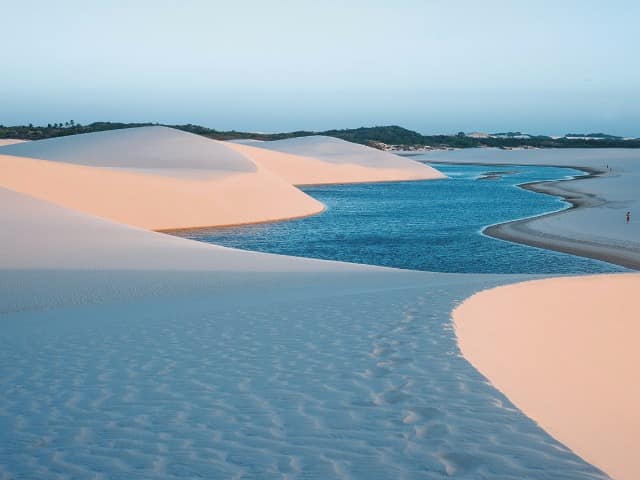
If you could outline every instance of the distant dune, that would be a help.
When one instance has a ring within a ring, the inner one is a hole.
[[[178,130],[160,126],[123,129],[27,142],[0,147],[0,164],[3,169],[1,186],[74,209],[142,228],[160,230],[231,225],[287,219],[311,215],[324,210],[322,204],[295,188],[292,184],[360,182],[441,178],[441,174],[428,166],[370,148],[327,137],[313,137],[260,143],[261,148],[213,140]],[[298,152],[308,152],[315,157],[283,153],[273,148]]]
[[[0,139],[0,146],[4,146],[16,144],[25,142],[25,140],[15,139]]]
[[[388,181],[419,180],[446,178],[443,174],[424,164],[383,151],[331,137],[323,136],[309,136],[268,142],[242,141],[228,142],[230,147],[246,155],[262,166],[274,172],[294,185],[373,182]]]
[[[87,134],[18,144],[0,148],[1,186],[70,208],[131,225],[156,230],[226,225],[267,221],[305,216],[323,211],[323,205],[275,175],[255,165],[251,160],[220,142],[164,127],[139,128]]]
[[[54,138],[11,145],[0,150],[0,154],[20,156],[97,167],[136,169],[167,169],[180,171],[192,169],[199,170],[202,176],[208,171],[219,174],[223,172],[256,172],[256,166],[243,155],[228,148],[224,143],[167,127],[155,126],[113,130]]]

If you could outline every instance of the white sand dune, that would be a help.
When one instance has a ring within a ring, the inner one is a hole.
[[[127,224],[155,230],[227,225],[294,218],[323,211],[323,205],[275,175],[257,166],[246,157],[228,148],[225,144],[194,135],[163,127],[146,127],[80,135],[25,143],[0,148],[1,186],[81,211]]]
[[[65,208],[5,189],[0,188],[2,239],[3,254],[0,258],[0,269],[74,269],[193,270],[211,270],[256,272],[263,271],[342,271],[357,268],[352,264],[249,252],[183,239],[162,233],[152,232],[103,219]],[[358,270],[375,270],[381,267],[357,266]]]
[[[0,356],[0,478],[43,478],[147,477],[156,479],[201,478],[391,478],[481,477],[488,471],[509,478],[537,478],[541,470],[566,478],[607,478],[551,438],[516,409],[459,355],[449,318],[452,305],[479,289],[524,278],[413,272],[254,253],[216,247],[113,223],[4,189],[0,194],[0,279],[1,343]]]
[[[254,478],[550,478],[607,478],[604,474],[561,445],[516,408],[460,355],[449,315],[454,306],[477,291],[531,278],[527,276],[465,275],[405,271],[248,252],[213,246],[143,230],[173,224],[196,226],[201,220],[237,223],[322,208],[282,178],[218,142],[198,138],[193,156],[181,163],[176,155],[188,150],[192,136],[153,128],[136,133],[128,149],[113,131],[92,147],[91,137],[82,137],[77,152],[72,138],[16,151],[20,145],[0,148],[0,279],[0,478]],[[309,156],[338,166],[348,157],[341,146],[325,154],[311,149]],[[387,168],[388,157],[372,160],[370,168]],[[164,135],[183,145],[174,150],[161,139]],[[357,149],[351,162],[358,163],[363,150]]]
[[[203,176],[206,171],[216,174],[227,172],[256,172],[256,166],[243,155],[230,149],[223,143],[208,139],[201,136],[162,126],[151,126],[107,131],[53,138],[11,145],[0,150],[0,154],[19,156],[97,167],[140,169],[180,170],[198,170]]]
[[[228,142],[229,146],[253,159],[256,163],[273,172],[295,185],[325,184],[415,180],[425,180],[445,178],[443,174],[428,166],[399,156],[362,145],[351,143],[337,138],[322,136],[309,136],[269,142]]]
[[[453,314],[461,350],[466,357],[520,408],[556,438],[568,445],[578,454],[604,470],[615,479],[640,479],[640,459],[636,453],[640,440],[640,375],[638,371],[640,360],[637,341],[640,336],[640,319],[633,301],[640,290],[640,275],[616,275],[550,279],[507,286],[479,293],[463,303]]]

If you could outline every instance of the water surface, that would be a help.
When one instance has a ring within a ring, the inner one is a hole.
[[[589,273],[621,271],[620,267],[598,261],[490,238],[480,233],[485,226],[567,208],[567,203],[558,198],[521,189],[518,184],[534,181],[567,178],[582,173],[573,169],[556,167],[459,165],[439,164],[435,167],[447,174],[449,179],[425,181],[304,187],[304,191],[326,205],[327,211],[309,218],[273,223],[183,232],[179,234],[193,239],[242,249],[410,269],[445,272],[486,273]]]

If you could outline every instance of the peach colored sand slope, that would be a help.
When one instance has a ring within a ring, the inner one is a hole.
[[[13,144],[24,143],[25,141],[26,140],[14,139],[0,139],[0,146],[13,145]]]
[[[379,165],[356,163],[359,159],[348,151],[341,155],[339,149],[330,162],[313,156],[313,151],[308,155],[295,154],[263,148],[263,144],[269,144],[273,142],[263,142],[250,145],[228,142],[229,147],[244,154],[261,166],[275,173],[294,185],[298,185],[375,182],[436,179],[445,177],[442,173],[426,165],[414,161],[371,149],[371,155],[379,155],[384,154],[389,156],[385,164]],[[348,148],[354,148],[349,142],[344,142]],[[338,142],[338,148],[343,146]],[[363,149],[369,148],[357,145]]]
[[[203,179],[170,176],[94,167],[5,155],[0,155],[0,186],[80,211],[126,224],[154,230],[188,228],[202,226],[225,225],[267,221],[310,215],[322,211],[323,205],[275,175],[260,169],[254,172],[227,172],[223,175],[211,177],[208,172],[203,172]]]
[[[547,279],[500,287],[473,295],[453,312],[460,347],[465,357],[520,408],[552,435],[587,460],[618,479],[640,479],[640,381],[640,351],[637,346],[640,335],[640,316],[636,302],[640,287],[640,275],[634,274],[613,275]]]

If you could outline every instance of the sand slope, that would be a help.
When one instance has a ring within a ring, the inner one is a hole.
[[[556,438],[565,443],[585,459],[602,468],[616,479],[640,479],[640,459],[636,453],[640,441],[640,375],[637,368],[640,363],[637,340],[640,335],[640,317],[634,302],[640,289],[640,275],[608,275],[576,278],[560,278],[517,284],[486,291],[473,296],[454,311],[456,329],[463,354],[520,408]]]
[[[0,258],[0,269],[79,269],[188,270],[245,271],[249,272],[270,271],[331,271],[358,270],[362,271],[379,270],[380,267],[357,266],[351,264],[242,251],[185,239],[157,232],[152,232],[110,221],[66,208],[0,187],[0,220],[3,226],[0,242],[3,254]]]
[[[436,170],[418,162],[365,146],[326,136],[312,136],[267,142],[250,142],[244,143],[228,142],[230,147],[246,155],[262,166],[279,175],[295,185],[415,180],[437,179],[446,177]]]
[[[0,197],[0,300],[0,412],[0,477],[52,479],[62,475],[77,479],[139,477],[170,480],[188,477],[213,478],[425,478],[501,476],[507,478],[541,478],[540,472],[552,472],[560,478],[606,478],[603,474],[565,449],[518,411],[458,354],[448,315],[453,304],[477,290],[524,277],[450,275],[402,271],[231,250],[117,224],[3,189]]]
[[[227,148],[224,143],[208,139],[201,136],[162,126],[150,126],[106,131],[60,137],[11,145],[0,149],[0,154],[28,157],[91,166],[135,169],[198,170],[202,175],[207,171],[218,172],[252,172],[256,170],[255,164],[245,157]]]
[[[0,345],[0,478],[188,478],[445,478],[607,478],[604,474],[566,449],[514,407],[459,354],[450,320],[452,306],[479,290],[529,278],[525,276],[462,275],[413,272],[254,253],[207,245],[141,229],[199,222],[265,218],[321,208],[283,179],[217,142],[199,138],[193,156],[180,163],[175,154],[187,152],[191,136],[153,128],[141,132],[130,148],[118,146],[118,132],[111,132],[102,148],[88,147],[84,136],[76,152],[71,138],[11,154],[0,155],[0,226]],[[175,150],[163,143],[164,136],[183,144]],[[387,168],[381,157],[370,168]],[[336,153],[324,163],[341,163]]]
[[[0,139],[0,147],[3,146],[11,145],[25,142],[25,140],[15,139]]]
[[[0,148],[0,186],[35,196],[68,207],[127,224],[154,230],[226,225],[300,217],[322,211],[323,205],[275,175],[257,166],[246,157],[228,148],[222,143],[164,127],[144,127],[30,142]]]

